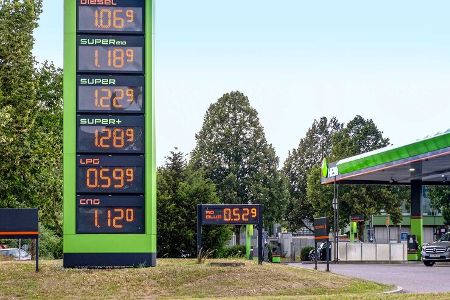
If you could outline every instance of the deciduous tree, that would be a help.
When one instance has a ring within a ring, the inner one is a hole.
[[[157,201],[158,211],[158,216],[157,220],[158,226],[158,256],[163,257],[179,257],[182,255],[188,255],[195,258],[196,250],[196,244],[197,204],[208,203],[219,203],[219,198],[217,197],[214,184],[209,180],[205,178],[201,170],[195,170],[188,167],[183,153],[176,150],[170,153],[164,166],[158,169]],[[205,249],[214,249],[215,256],[220,253],[225,244],[231,238],[231,229],[227,226],[205,226],[203,229],[203,245]]]
[[[0,2],[0,155],[1,159],[0,170],[0,207],[39,207],[41,222],[61,235],[62,169],[62,71],[50,63],[37,64],[32,54],[34,42],[33,33],[38,24],[38,19],[42,9],[42,0],[5,0]]]
[[[256,110],[252,108],[247,97],[240,92],[232,92],[224,95],[207,110],[201,130],[196,136],[197,144],[192,153],[192,166],[197,169],[203,169],[207,177],[216,184],[219,198],[224,203],[258,203],[264,205],[264,219],[266,225],[277,221],[281,221],[285,210],[288,198],[287,183],[285,179],[277,168],[279,161],[272,146],[267,141]]]
[[[290,199],[286,213],[286,219],[291,230],[297,230],[303,227],[307,227],[308,221],[312,221],[314,215],[314,211],[312,203],[308,201],[307,192],[307,177],[312,168],[320,165],[323,159],[330,156],[332,147],[332,136],[343,128],[335,117],[328,120],[326,116],[314,121],[304,137],[300,141],[298,147],[290,152],[284,164],[283,171],[289,182]]]
[[[341,225],[348,223],[350,214],[363,214],[367,217],[373,214],[379,213],[383,210],[391,215],[392,222],[396,224],[401,221],[401,205],[407,196],[406,190],[398,187],[360,185],[346,186],[340,185],[339,192],[340,205],[339,208]],[[365,119],[358,115],[345,126],[342,130],[337,132],[333,137],[333,143],[331,155],[329,161],[335,161],[384,147],[389,144],[389,139],[383,137],[382,133],[371,119]],[[316,216],[323,215],[332,216],[332,212],[333,186],[324,186],[320,184],[321,173],[319,167],[314,167],[311,171],[308,177],[307,196],[314,209]]]

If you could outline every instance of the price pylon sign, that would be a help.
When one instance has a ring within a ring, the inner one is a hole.
[[[64,19],[64,256],[64,267],[156,266],[156,177],[153,88],[153,24],[152,19],[153,9],[151,0],[64,0]]]

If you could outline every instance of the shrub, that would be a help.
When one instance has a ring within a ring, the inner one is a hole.
[[[309,252],[315,248],[312,246],[307,246],[301,249],[300,259],[303,261],[307,261],[311,260],[309,258]]]
[[[40,241],[39,245],[40,257],[47,259],[58,259],[62,258],[63,254],[62,238],[55,233],[55,232],[48,228],[40,224]]]
[[[235,258],[244,257],[246,252],[246,248],[245,245],[236,245],[234,246],[225,248],[220,252],[219,257],[224,258]]]

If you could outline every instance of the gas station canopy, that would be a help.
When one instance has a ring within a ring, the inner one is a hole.
[[[381,184],[410,185],[412,181],[420,180],[425,185],[449,185],[450,177],[450,129],[445,132],[408,144],[400,146],[390,146],[327,164],[325,160],[322,166],[322,184],[329,184],[335,182],[341,184]]]

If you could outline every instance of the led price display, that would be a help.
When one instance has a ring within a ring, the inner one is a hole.
[[[143,96],[144,76],[91,76],[85,75],[77,77],[78,86],[77,91],[78,112],[100,112],[123,113],[139,113],[143,111]]]
[[[95,37],[85,35],[77,37],[78,45],[78,71],[105,72],[143,72],[143,58],[144,38],[140,36],[125,36],[121,37],[105,36],[97,36]]]
[[[101,6],[97,7],[93,6],[79,6],[78,11],[78,31],[121,32],[142,32],[143,28],[142,8],[134,7],[113,7]]]
[[[223,205],[202,205],[202,220],[203,224],[258,224],[259,217],[260,213],[260,205],[229,205],[225,204]]]
[[[77,118],[77,152],[82,153],[144,153],[144,116],[119,116],[97,115],[79,115]]]
[[[115,156],[111,155],[107,156],[101,155],[97,156],[91,155],[77,155],[78,162],[77,169],[77,192],[82,193],[144,193],[144,174],[143,170],[144,164],[144,156]]]
[[[88,195],[79,195],[77,198],[77,233],[144,233],[144,213],[143,208],[144,204],[144,200],[142,196],[110,196]]]

